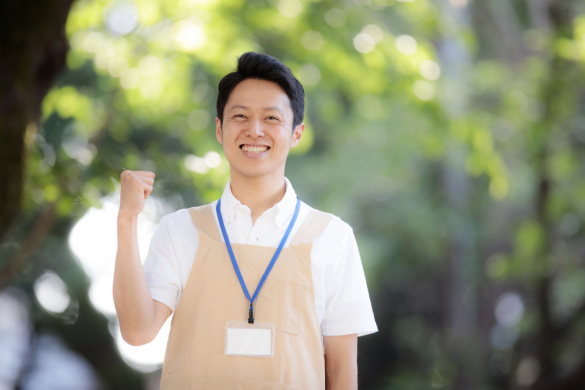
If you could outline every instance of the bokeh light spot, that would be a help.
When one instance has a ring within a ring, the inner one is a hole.
[[[126,58],[121,56],[119,56],[114,58],[109,62],[108,69],[109,72],[112,77],[120,77],[124,75],[128,69],[128,62]]]
[[[204,29],[202,25],[191,20],[185,20],[176,23],[173,27],[172,30],[175,41],[180,49],[187,51],[192,51],[202,47],[206,42],[206,37]]]
[[[157,79],[150,79],[145,82],[140,84],[139,85],[139,89],[143,97],[150,100],[157,100],[160,96],[163,89],[163,85],[161,81]]]
[[[209,172],[209,166],[206,164],[205,159],[194,155],[189,155],[185,157],[184,163],[185,167],[190,171],[201,174],[205,174]]]
[[[123,88],[128,90],[137,87],[140,83],[141,78],[140,77],[140,72],[136,69],[132,68],[127,71],[121,78],[120,76],[120,82]]]
[[[101,200],[102,205],[100,209],[92,207],[86,213],[74,226],[69,237],[69,245],[85,272],[93,279],[105,276],[113,276],[115,259],[117,247],[116,222],[119,206],[119,194],[118,197],[108,197]],[[151,195],[146,201],[144,211],[138,216],[138,238],[139,250],[142,255],[146,254],[151,237],[158,224],[152,222],[154,212],[162,202]],[[101,232],[97,237],[95,231]]]
[[[285,17],[292,18],[296,17],[302,13],[303,9],[303,5],[301,1],[297,0],[281,0],[278,4],[277,8],[280,13]]]
[[[46,271],[34,282],[34,290],[36,298],[44,309],[51,313],[58,314],[64,312],[70,304],[71,299],[67,291],[67,287],[63,281],[52,271]]]
[[[324,18],[327,24],[331,26],[331,27],[335,27],[337,28],[343,26],[346,22],[346,16],[344,12],[340,9],[336,8],[332,8],[325,13]]]
[[[103,35],[97,32],[89,32],[83,37],[82,44],[82,48],[86,51],[90,53],[94,53],[98,51],[104,44],[104,40]]]
[[[138,68],[142,76],[147,78],[157,76],[161,72],[162,68],[162,61],[158,58],[154,56],[149,55],[142,58],[139,63]]]
[[[489,188],[490,194],[494,199],[500,200],[504,198],[508,195],[509,189],[509,182],[507,177],[505,174],[501,174],[493,178],[490,182]]]
[[[426,60],[421,63],[421,64],[419,68],[421,74],[425,79],[430,80],[437,80],[440,76],[441,72],[440,67],[435,61],[430,60]]]
[[[449,4],[455,8],[463,8],[467,6],[468,4],[468,0],[449,0]]]
[[[310,30],[306,32],[301,36],[301,42],[303,46],[309,50],[317,50],[323,45],[324,41],[322,36],[318,31]]]
[[[496,320],[503,326],[514,326],[521,320],[524,312],[524,304],[522,298],[516,292],[508,292],[501,295],[496,302],[494,312]]]
[[[89,297],[92,304],[98,311],[111,318],[115,318],[116,314],[112,291],[113,291],[113,277],[108,276],[101,276],[93,278],[89,291]]]
[[[374,39],[375,43],[380,43],[383,38],[383,30],[377,25],[373,24],[369,24],[362,29],[362,32],[369,35]]]
[[[77,160],[82,164],[86,166],[92,161],[97,152],[96,148],[93,144],[89,144],[89,139],[85,134],[84,125],[79,122],[75,122],[65,128],[63,135],[62,148],[68,156]]]
[[[204,158],[206,165],[210,168],[217,168],[221,163],[221,158],[220,154],[214,151],[210,151],[205,154]]]
[[[21,290],[10,287],[0,292],[0,347],[0,389],[12,389],[16,388],[16,382],[21,374],[23,368],[27,362],[30,342],[29,307],[28,296]]]
[[[36,336],[33,365],[29,372],[23,379],[22,385],[17,387],[26,390],[40,389],[47,390],[96,390],[101,388],[98,378],[91,364],[82,356],[69,349],[59,336],[46,332],[42,332]]]
[[[407,55],[411,55],[417,52],[417,44],[416,40],[412,37],[408,35],[400,35],[396,40],[396,46],[398,51],[403,54]]]
[[[362,53],[368,53],[374,50],[376,45],[375,39],[370,35],[366,33],[360,33],[355,36],[353,43],[356,50]]]
[[[316,86],[321,80],[321,74],[319,70],[315,65],[309,64],[305,64],[299,69],[298,76],[300,80],[304,86],[309,87]]]
[[[538,378],[540,374],[540,364],[537,358],[533,356],[528,356],[523,358],[518,366],[516,373],[516,379],[519,385],[528,387],[532,385]]]
[[[126,35],[136,28],[138,21],[138,12],[135,2],[124,0],[114,2],[109,9],[105,12],[104,18],[108,29],[113,35]]]
[[[101,69],[107,69],[109,65],[111,59],[114,55],[114,53],[112,49],[108,47],[103,47],[96,52],[94,61],[97,67]]]
[[[427,81],[423,80],[417,80],[413,85],[413,92],[416,97],[421,100],[425,101],[429,101],[434,98],[436,93],[435,88],[433,84]]]

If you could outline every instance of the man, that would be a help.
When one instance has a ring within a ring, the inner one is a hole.
[[[324,389],[357,389],[357,336],[377,332],[356,242],[351,228],[337,217],[315,210],[299,200],[284,174],[288,152],[300,142],[303,135],[304,89],[287,67],[271,56],[247,52],[239,58],[237,71],[224,76],[218,87],[216,136],[230,165],[231,177],[220,200],[205,206],[178,211],[163,218],[153,238],[143,271],[139,255],[136,230],[137,218],[153,188],[155,174],[149,171],[123,172],[118,228],[118,246],[114,282],[114,297],[122,335],[129,344],[141,345],[152,341],[170,314],[174,313],[163,370],[161,389]]]

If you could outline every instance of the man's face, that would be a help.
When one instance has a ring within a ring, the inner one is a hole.
[[[291,148],[299,144],[304,128],[304,124],[297,125],[293,132],[293,113],[288,95],[276,83],[255,79],[248,79],[239,83],[232,91],[224,108],[223,127],[216,117],[216,137],[223,146],[224,152],[230,164],[232,180],[238,175],[245,177],[279,176],[284,174],[286,159]]]

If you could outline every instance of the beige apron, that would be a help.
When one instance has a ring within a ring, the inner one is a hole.
[[[224,355],[226,325],[228,321],[247,322],[249,303],[243,292],[232,265],[226,246],[222,241],[216,224],[211,205],[189,209],[191,217],[199,232],[199,245],[188,280],[174,313],[162,373],[161,390],[213,389],[232,389],[269,390],[282,389],[317,390],[325,388],[324,350],[315,305],[311,267],[311,250],[313,242],[323,231],[331,219],[331,215],[314,210],[310,212],[287,248],[283,249],[254,304],[255,322],[276,324],[274,358],[231,356]],[[233,243],[233,250],[247,287],[251,293],[255,290],[262,275],[275,252],[275,248]]]

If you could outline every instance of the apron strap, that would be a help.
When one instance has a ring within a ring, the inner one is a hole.
[[[311,209],[309,213],[305,218],[291,242],[291,247],[302,243],[314,241],[325,229],[333,217],[332,214],[327,213],[313,209]]]
[[[221,238],[220,238],[218,229],[211,204],[197,207],[193,207],[189,209],[190,215],[193,223],[197,228],[200,234],[203,233],[210,237],[214,241],[222,242]]]

